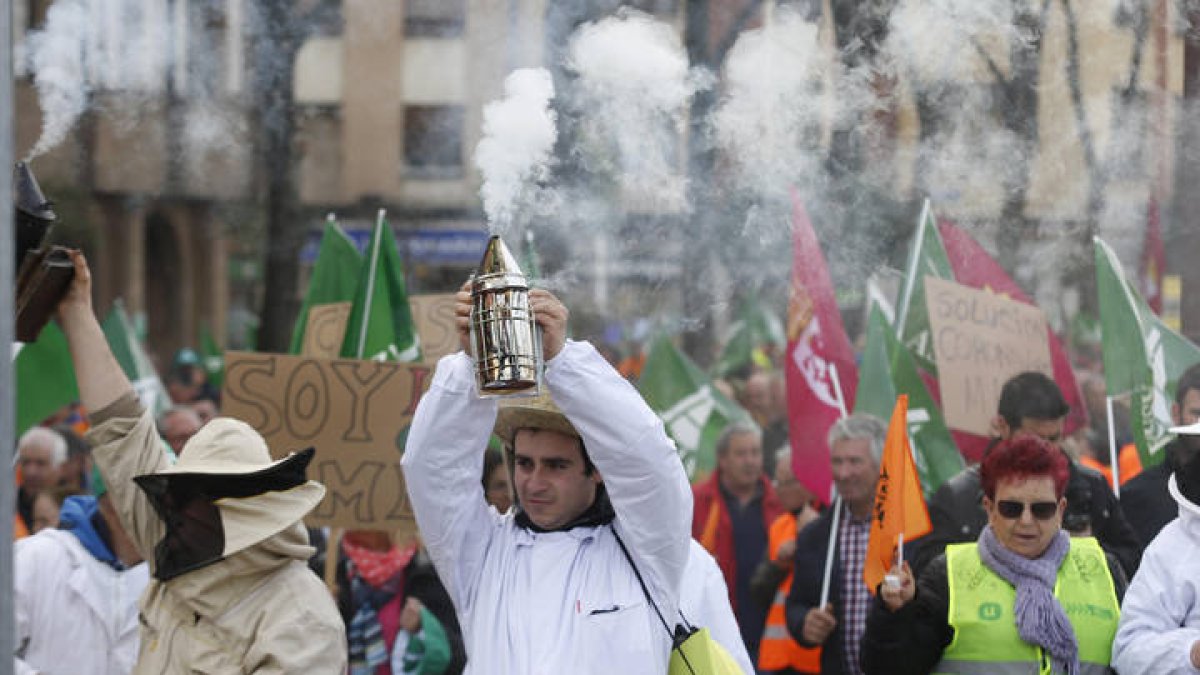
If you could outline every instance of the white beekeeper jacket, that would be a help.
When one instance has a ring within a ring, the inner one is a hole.
[[[14,607],[17,649],[24,656],[13,663],[16,674],[41,673],[48,675],[125,675],[132,671],[138,652],[138,600],[148,581],[148,566],[142,563],[122,572],[95,558],[71,532],[55,529],[48,529],[14,543]]]
[[[461,620],[468,657],[467,673],[528,675],[572,673],[665,674],[671,649],[668,634],[647,601],[609,526],[578,527],[566,532],[538,533],[516,526],[512,513],[501,515],[486,503],[481,483],[483,453],[498,413],[495,401],[477,397],[471,359],[462,352],[441,359],[431,387],[419,403],[402,462],[417,524]],[[568,341],[560,353],[546,364],[545,380],[554,402],[581,434],[589,457],[602,476],[616,516],[613,524],[629,549],[667,622],[676,625],[680,584],[688,558],[692,499],[685,472],[660,420],[636,392],[588,343]]]
[[[1200,508],[1180,494],[1174,474],[1168,481],[1168,489],[1179,505],[1179,517],[1168,524],[1146,548],[1141,563],[1124,596],[1119,627],[1113,643],[1112,666],[1122,675],[1167,675],[1200,673],[1191,664],[1190,652],[1193,644],[1200,639],[1200,570],[1195,561],[1200,560]]]

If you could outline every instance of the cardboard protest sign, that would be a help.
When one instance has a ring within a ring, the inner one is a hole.
[[[309,525],[393,531],[402,539],[416,531],[399,462],[416,404],[431,379],[431,366],[387,361],[331,360],[263,353],[226,352],[226,383],[222,393],[223,413],[247,422],[264,436],[275,458],[311,446],[317,451],[308,471],[309,477],[326,485],[327,495],[306,520]]]
[[[339,357],[352,306],[352,302],[339,302],[312,306],[309,311],[300,354],[307,356],[335,359]]]
[[[442,356],[459,351],[461,347],[455,322],[454,306],[455,302],[455,294],[425,294],[409,296],[409,302],[420,340],[423,361],[434,365]]]
[[[1039,371],[1053,377],[1044,313],[1034,306],[1006,299],[993,293],[973,289],[927,275],[924,279],[927,305],[945,420],[949,427],[984,436],[989,435],[990,421],[996,414],[1001,388],[1009,378],[1023,371]]]

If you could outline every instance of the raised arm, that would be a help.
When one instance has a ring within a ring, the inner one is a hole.
[[[475,393],[471,359],[461,352],[444,357],[439,361],[432,384],[419,403],[409,434],[401,462],[409,496],[421,535],[448,593],[460,612],[469,610],[469,601],[493,530],[500,517],[489,508],[484,497],[481,480],[485,447],[495,422],[496,403],[480,398]]]
[[[589,343],[564,341],[567,310],[549,292],[532,291],[531,306],[543,331],[543,343],[547,360],[545,377],[553,400],[580,433],[588,455],[599,471],[616,513],[616,526],[650,585],[657,587],[657,598],[670,604],[661,608],[665,616],[673,616],[678,605],[679,589],[688,557],[693,498],[681,461],[658,416],[651,410],[638,392]]]
[[[81,251],[70,251],[75,270],[75,276],[69,291],[58,306],[58,319],[67,339],[72,357],[82,404],[89,411],[99,411],[113,404],[127,392],[132,392],[133,388],[110,348],[93,310],[91,299],[91,272]]]
[[[150,414],[143,410],[131,384],[112,352],[94,313],[91,301],[91,275],[82,252],[74,250],[71,254],[75,269],[74,281],[58,308],[58,319],[68,341],[82,402],[94,426],[87,435],[94,448],[94,456],[116,505],[123,524],[143,557],[154,565],[153,549],[166,530],[148,500],[132,480],[133,476],[159,471],[168,464]]]

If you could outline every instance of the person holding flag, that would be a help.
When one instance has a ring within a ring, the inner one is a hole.
[[[822,646],[820,672],[826,675],[859,675],[859,647],[870,605],[870,595],[863,578],[871,519],[887,427],[878,417],[864,413],[856,413],[836,422],[830,430],[827,439],[831,452],[830,470],[839,499],[836,506],[827,510],[800,533],[796,539],[793,583],[785,607],[788,631],[804,647]],[[832,577],[826,577],[827,556],[832,550]],[[831,532],[837,533],[831,546]]]
[[[924,499],[908,435],[908,395],[899,395],[895,406],[888,430],[876,493],[864,569],[864,581],[872,593],[876,593],[881,583],[886,581],[894,591],[896,576],[889,573],[895,566],[909,567],[903,560],[904,542],[923,536],[931,530],[931,523]]]
[[[1019,434],[995,446],[982,461],[981,478],[988,523],[976,542],[951,545],[926,568],[917,584],[908,565],[901,567],[899,583],[882,585],[870,612],[862,647],[863,672],[888,674],[1050,672],[1066,675],[1107,673],[1126,583],[1120,567],[1092,537],[1072,537],[1062,528],[1069,471],[1067,458],[1047,441],[1030,434]]]

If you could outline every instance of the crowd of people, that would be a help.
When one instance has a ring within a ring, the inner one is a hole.
[[[1200,364],[1180,374],[1172,413],[1177,434],[1160,465],[1140,470],[1119,457],[1120,498],[1103,472],[1113,462],[1088,428],[1066,435],[1067,404],[1054,380],[1035,372],[1017,374],[1003,385],[987,453],[928,497],[932,533],[905,546],[886,582],[869,589],[863,575],[886,431],[885,422],[863,412],[846,416],[825,432],[837,502],[826,506],[796,476],[789,448],[782,376],[756,365],[728,386],[754,420],[733,422],[719,435],[712,475],[691,485],[664,425],[630,382],[631,375],[586,341],[568,339],[568,310],[551,292],[529,292],[547,367],[539,396],[497,399],[478,396],[468,342],[470,295],[460,291],[455,309],[463,351],[442,358],[417,408],[401,462],[420,537],[399,542],[386,532],[353,530],[334,536],[302,525],[326,489],[305,476],[312,450],[274,460],[255,429],[219,414],[219,400],[193,359],[178,357],[167,380],[174,405],[155,417],[142,403],[109,348],[91,306],[90,272],[81,254],[73,253],[76,277],[56,316],[69,342],[80,394],[79,404],[19,437],[15,560],[16,670],[22,673],[165,673],[206,672],[395,674],[687,672],[687,645],[703,644],[716,657],[711,672],[856,674],[861,673],[1188,673],[1200,671],[1200,577],[1189,566],[1200,547]],[[336,573],[325,583],[322,556],[337,555]]]

